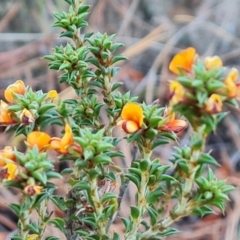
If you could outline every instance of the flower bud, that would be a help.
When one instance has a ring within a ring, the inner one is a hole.
[[[29,110],[25,108],[21,113],[19,117],[21,122],[25,124],[27,124],[35,122],[35,119],[33,115]]]
[[[213,114],[221,112],[222,110],[223,105],[221,97],[217,94],[212,94],[208,99],[205,105],[205,110],[208,112]]]
[[[56,90],[52,90],[48,92],[46,98],[45,97],[45,102],[56,103],[58,102],[59,98],[59,96]]]
[[[42,192],[43,188],[42,186],[37,186],[39,185],[31,184],[33,185],[28,185],[24,188],[24,192],[31,196],[39,194]]]

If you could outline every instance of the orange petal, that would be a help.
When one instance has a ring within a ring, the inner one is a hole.
[[[138,127],[138,129],[142,126],[143,122],[144,114],[143,116],[143,111],[142,107],[138,104],[132,102],[129,102],[123,107],[122,111],[121,116],[123,120],[131,121],[135,122]]]
[[[10,103],[13,103],[14,102],[14,98],[13,93],[16,93],[22,95],[25,93],[25,87],[26,89],[24,82],[21,80],[17,80],[16,82],[8,86],[6,90],[4,92],[4,96],[6,100]]]
[[[16,121],[11,117],[12,113],[12,112],[8,110],[9,105],[5,102],[2,100],[0,100],[0,124],[5,125],[7,125],[16,123]]]
[[[34,131],[29,134],[28,134],[27,138],[27,142],[28,144],[31,148],[35,146],[37,146],[39,150],[40,151],[44,149],[49,143],[51,138],[50,137],[49,135],[44,132],[36,131]]]
[[[125,132],[129,134],[132,133],[133,133],[140,129],[137,123],[133,121],[130,120],[128,121],[125,120],[122,124],[122,128]]]
[[[68,152],[67,148],[73,143],[73,139],[72,130],[69,124],[66,124],[65,127],[65,133],[62,139],[61,138],[60,148],[60,152],[62,153],[66,153]]]
[[[57,150],[55,151],[60,151],[60,147],[61,139],[62,138],[54,137],[50,139],[50,149]]]
[[[184,120],[179,119],[175,119],[175,120],[167,122],[165,126],[166,126],[167,129],[173,132],[178,133],[183,130],[187,127],[187,122]]]
[[[6,162],[3,156],[2,155],[2,149],[0,152],[0,167],[4,167],[6,164]]]
[[[16,157],[13,149],[11,146],[6,146],[2,151],[2,157],[8,159],[13,160],[11,161],[16,161]]]
[[[186,49],[182,51],[181,51],[173,57],[172,61],[171,61],[169,66],[169,70],[176,74],[180,74],[182,69],[183,70],[190,72],[195,59],[196,51],[194,48],[190,47]]]
[[[214,57],[209,57],[205,58],[204,63],[207,70],[210,70],[214,68],[222,67],[223,64],[221,58],[218,56],[212,56]]]

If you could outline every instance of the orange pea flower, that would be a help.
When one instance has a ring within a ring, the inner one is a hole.
[[[127,133],[133,133],[140,129],[141,129],[143,122],[144,114],[143,116],[143,111],[142,107],[138,104],[137,103],[129,102],[123,107],[121,115],[122,120],[120,120],[117,124],[117,125],[122,127],[123,130]]]
[[[171,98],[170,103],[173,105],[179,104],[178,103],[183,101],[185,99],[184,95],[185,97],[185,92],[186,92],[184,87],[177,81],[171,81],[169,86],[170,94],[170,100]]]
[[[69,124],[66,124],[65,127],[65,133],[63,137],[61,138],[55,137],[51,138],[50,143],[50,149],[56,150],[58,152],[63,154],[67,154],[68,152],[68,147],[72,146],[74,145],[73,138],[72,130]]]
[[[60,152],[60,150],[61,138],[56,137],[52,137],[50,140],[50,149],[56,150],[56,151]]]
[[[223,105],[222,100],[220,96],[221,95],[216,94],[212,94],[208,99],[206,102],[205,106],[205,110],[208,112],[213,114],[221,112],[222,110]]]
[[[2,167],[6,165],[7,163],[6,164],[6,159],[9,159],[13,161],[16,161],[16,157],[14,153],[13,148],[11,146],[7,146],[2,150],[0,152],[0,166],[2,166]]]
[[[224,82],[226,86],[227,91],[227,95],[229,98],[233,98],[237,96],[238,94],[238,84],[236,82],[238,78],[238,70],[236,68],[232,68],[231,70],[225,79]]]
[[[5,102],[2,100],[0,100],[0,124],[3,125],[9,125],[14,124],[17,122],[11,117],[12,113],[12,112],[8,110],[9,105]]]
[[[18,168],[16,164],[12,163],[7,163],[9,164],[6,164],[3,168],[0,173],[0,176],[4,179],[9,180],[13,180],[17,178],[18,170]]]
[[[194,48],[190,47],[186,49],[181,51],[173,57],[172,61],[171,61],[169,66],[169,70],[176,74],[180,74],[182,70],[189,72],[191,71],[193,63],[194,63],[195,58],[196,54],[196,50]]]
[[[204,63],[207,70],[212,70],[210,69],[222,67],[223,64],[221,58],[218,56],[215,56],[211,57],[207,57],[204,59]]]
[[[56,90],[53,90],[49,91],[45,99],[46,102],[57,103],[59,99],[59,96]]]
[[[24,82],[21,80],[17,80],[16,82],[8,86],[7,88],[4,92],[4,96],[6,100],[10,103],[13,103],[14,101],[14,93],[21,94],[19,95],[24,95],[26,87],[25,86]]]
[[[22,112],[21,112],[19,117],[22,123],[27,124],[35,122],[35,119],[33,115],[28,109],[24,108]]]
[[[176,116],[174,112],[171,112],[170,108],[166,108],[165,110],[164,117],[167,117],[168,119],[168,120],[164,125],[159,128],[160,131],[166,131],[171,132],[178,133],[185,129],[187,126],[187,122],[184,120],[180,119],[176,119]]]
[[[28,185],[24,188],[24,192],[31,196],[39,194],[42,192],[43,188],[44,187],[33,184],[30,184],[32,185]]]
[[[61,153],[66,153],[68,152],[67,148],[73,143],[73,137],[72,130],[69,124],[66,124],[65,127],[65,133],[61,140],[60,145],[60,149]]]
[[[50,142],[50,136],[44,132],[36,131],[32,131],[34,132],[29,133],[27,137],[27,143],[29,147],[34,148],[32,147],[37,146],[39,150],[39,151],[46,150]]]

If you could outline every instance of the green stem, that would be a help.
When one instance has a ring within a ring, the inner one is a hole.
[[[201,148],[195,150],[192,146],[191,152],[191,156],[189,160],[188,164],[190,171],[190,172],[186,178],[184,183],[182,187],[182,193],[181,197],[179,201],[168,217],[155,226],[151,227],[145,232],[141,235],[141,239],[147,239],[156,235],[157,232],[161,231],[163,232],[170,226],[181,218],[185,216],[187,216],[191,214],[194,208],[191,201],[188,200],[192,197],[191,196],[193,187],[194,186],[196,173],[200,166],[197,162],[201,154],[205,147],[206,134],[203,133],[205,132],[200,130],[195,133],[202,142],[202,144]]]
[[[37,240],[41,240],[44,234],[45,230],[47,226],[47,221],[45,219],[48,217],[47,212],[47,202],[49,202],[45,199],[46,200],[43,200],[40,204],[39,208],[37,210],[39,217],[39,223],[41,231],[39,235],[39,239]]]
[[[107,225],[106,221],[102,218],[101,218],[103,214],[103,210],[104,210],[102,203],[101,203],[98,191],[97,180],[96,178],[92,178],[94,179],[89,179],[90,187],[90,194],[93,204],[94,209],[97,216],[98,222],[97,220],[98,230],[97,228],[98,233],[100,236],[101,237],[107,234],[106,230],[107,226]]]
[[[138,201],[137,202],[137,208],[138,208],[140,213],[138,217],[139,218],[133,219],[133,223],[131,231],[127,234],[126,239],[127,240],[136,240],[137,234],[142,218],[145,213],[147,209],[146,196],[147,196],[149,192],[148,183],[150,175],[149,174],[149,170],[142,172],[141,179],[141,183],[138,189],[137,196]],[[151,163],[150,157],[152,153],[153,152],[145,151],[144,151],[144,159],[148,161],[150,166]]]
[[[22,239],[22,240],[26,240],[28,236],[29,233],[29,229],[28,231],[27,226],[30,222],[30,215],[31,209],[26,209],[26,210],[20,213],[19,220],[18,228],[19,230],[19,234]],[[23,197],[20,204],[21,204],[21,207],[22,205],[24,209],[25,207],[25,196],[23,196]]]

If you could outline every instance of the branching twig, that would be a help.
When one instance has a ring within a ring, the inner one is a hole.
[[[118,210],[114,213],[109,221],[109,223],[107,227],[107,229],[108,231],[110,227],[114,221],[119,212],[122,200],[125,193],[128,188],[130,180],[128,179],[126,179],[124,183],[121,186],[119,191],[119,195],[117,200],[118,206]],[[131,163],[131,167],[132,165],[137,159],[138,152],[138,148],[135,144],[133,147],[132,159]]]

